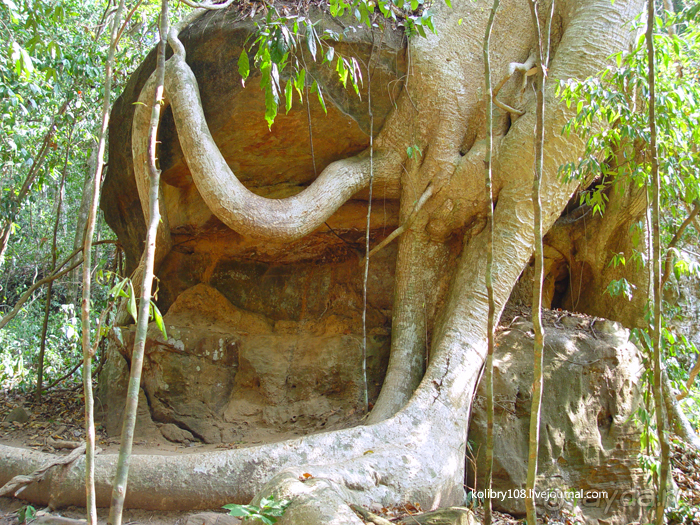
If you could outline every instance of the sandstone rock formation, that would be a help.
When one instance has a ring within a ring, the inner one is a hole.
[[[160,431],[168,441],[181,442],[193,437],[206,443],[254,442],[261,434],[268,439],[345,426],[357,421],[362,412],[363,384],[361,345],[351,318],[334,313],[301,323],[284,319],[278,321],[237,308],[212,286],[199,284],[181,294],[164,317],[168,335],[167,341],[155,325],[150,326],[143,376],[144,395],[140,401],[141,415],[137,424],[139,439],[156,441],[160,438],[148,413],[150,407],[153,421],[165,424]],[[128,374],[125,359],[133,339],[133,326],[121,329],[123,356],[112,351],[104,380],[99,383],[107,432],[112,435],[119,435]],[[371,399],[377,396],[386,369],[389,329],[385,326],[372,328],[368,343],[368,378]],[[304,290],[292,287],[289,295],[298,293],[301,300],[307,299]],[[356,297],[342,294],[332,311],[339,307],[342,300]]]
[[[369,71],[374,129],[380,129],[410,62],[412,90],[403,90],[396,110],[373,144],[380,168],[368,150],[367,96],[360,103],[338,87],[330,72],[311,66],[310,73],[333,102],[326,118],[307,95],[310,106],[296,106],[269,131],[262,118],[262,96],[253,77],[242,90],[235,63],[253,23],[234,12],[206,14],[182,33],[192,74],[180,52],[168,65],[168,91],[188,161],[217,219],[203,201],[182,158],[169,115],[165,114],[158,155],[162,171],[163,228],[167,240],[157,257],[158,302],[170,334],[166,337],[151,329],[143,380],[147,428],[177,439],[172,424],[201,441],[233,445],[258,441],[248,428],[264,429],[268,442],[337,425],[351,428],[188,459],[194,471],[167,470],[167,500],[145,489],[139,505],[201,505],[221,500],[246,502],[275,493],[295,500],[285,522],[358,523],[348,504],[366,505],[379,500],[397,504],[411,497],[425,509],[463,502],[464,448],[472,396],[483,361],[486,315],[483,287],[487,240],[483,180],[484,141],[481,37],[465,40],[465,34],[482,35],[487,3],[463,2],[459,6],[468,16],[437,5],[438,35],[412,41],[410,59],[404,55],[400,38],[351,30],[337,49],[349,49]],[[532,252],[531,172],[534,101],[529,89],[520,97],[520,83],[510,82],[500,96],[528,108],[520,119],[502,113],[497,120],[496,234],[493,246],[498,260],[496,306],[500,312]],[[613,51],[627,46],[628,32],[620,30],[639,2],[594,0],[557,6],[555,59],[549,72],[556,78],[584,77],[600,69]],[[143,244],[143,213],[134,181],[130,142],[133,103],[153,67],[152,58],[135,74],[113,112],[109,169],[102,206],[125,251],[128,271],[135,269]],[[358,347],[363,319],[361,270],[370,173],[383,180],[375,188],[369,235],[373,246],[410,217],[416,219],[397,242],[373,258],[367,297],[371,399],[383,380],[385,386],[365,424],[354,426],[362,388]],[[534,42],[526,4],[512,0],[502,11],[503,22],[494,36],[494,71],[503,72],[512,61],[525,61]],[[578,153],[578,141],[550,133],[546,165],[545,229],[565,210],[577,182],[562,183],[555,169]],[[131,329],[119,330],[107,374],[106,411],[117,415],[117,389],[130,356]],[[567,267],[574,260],[565,255],[550,265],[549,305],[567,297]],[[221,205],[239,181],[262,197],[295,196],[329,164],[320,180],[301,196],[311,202],[261,200],[245,191],[233,208]],[[548,127],[561,129],[568,114],[561,108],[548,110]],[[589,48],[587,37],[593,29],[607,36],[603,47]],[[193,119],[188,109],[195,108],[199,84],[205,117]],[[304,223],[318,229],[300,239],[286,230],[289,221],[305,235]],[[264,226],[249,228],[237,219],[250,214]],[[133,474],[138,483],[151,487],[152,477]],[[324,182],[348,181],[341,193]],[[168,463],[169,458],[156,456],[150,466]],[[383,369],[391,345],[391,359],[385,379]],[[584,293],[597,298],[601,291],[595,286]],[[314,208],[322,200],[319,191],[333,204]],[[409,153],[416,144],[423,149],[419,157]],[[214,472],[217,489],[206,488]],[[209,126],[214,138],[199,132]]]
[[[321,229],[294,243],[276,243],[248,238],[228,229],[212,214],[197,191],[182,156],[171,113],[167,108],[160,126],[159,151],[164,208],[174,245],[155,271],[159,279],[157,301],[170,333],[166,342],[152,329],[144,373],[144,390],[152,418],[160,424],[174,424],[207,443],[238,441],[248,428],[262,426],[271,429],[331,428],[341,420],[351,423],[358,416],[362,394],[361,361],[362,319],[362,274],[359,262],[363,253],[367,210],[366,191],[344,205]],[[309,75],[321,85],[328,112],[324,113],[314,92],[307,93],[309,108],[296,102],[288,114],[281,113],[270,130],[264,120],[265,100],[255,71],[244,89],[235,65],[254,24],[234,11],[207,13],[180,35],[192,68],[197,77],[208,124],[224,156],[248,189],[267,197],[286,197],[302,191],[329,162],[358,153],[368,146],[370,125],[366,92],[359,98],[350,87],[343,89],[332,70],[308,59]],[[155,63],[153,54],[133,76],[114,107],[110,127],[110,159],[101,206],[126,255],[126,270],[131,273],[140,257],[146,230],[134,178],[131,145],[133,105]],[[370,75],[375,132],[380,129],[400,89],[406,66],[403,36],[398,33],[345,30],[341,21],[327,19],[318,11],[310,16],[320,20],[317,30],[331,29],[343,35],[340,42],[333,42],[337,52],[356,57],[360,64],[374,64],[364,75],[368,85]],[[388,359],[396,247],[392,245],[373,258],[368,287],[369,401],[377,397]],[[119,434],[124,377],[134,332],[126,328],[120,345],[112,345],[101,389],[109,434]],[[371,237],[374,245],[399,225],[396,195],[380,195],[373,208]],[[146,418],[139,425],[145,438],[157,438]]]

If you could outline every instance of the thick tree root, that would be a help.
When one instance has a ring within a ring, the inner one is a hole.
[[[410,417],[398,417],[373,427],[359,427],[310,436],[298,440],[236,450],[176,456],[141,456],[132,463],[126,503],[126,507],[156,510],[182,510],[215,508],[227,503],[248,503],[257,494],[274,494],[295,499],[289,515],[312,513],[321,519],[331,509],[346,520],[336,523],[353,523],[357,518],[346,503],[368,506],[376,502],[387,505],[398,502],[419,502],[424,509],[462,502],[463,439],[467,421],[461,421],[461,429],[452,423],[445,405],[436,410],[446,425],[427,425]],[[62,472],[50,472],[42,483],[29,486],[21,495],[32,503],[58,508],[70,505],[85,505],[85,493],[82,480],[85,461],[81,458]],[[0,482],[5,482],[18,472],[29,472],[58,458],[54,455],[0,445],[0,454],[5,459],[0,465]],[[110,499],[112,481],[116,467],[117,455],[101,455],[96,457],[96,486],[98,506],[108,506]],[[453,446],[436,447],[432,444],[436,438],[430,427],[442,435],[441,443]],[[306,523],[318,523],[310,519]]]

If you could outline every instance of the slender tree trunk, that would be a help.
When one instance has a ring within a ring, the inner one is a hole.
[[[148,139],[149,147],[148,164],[150,180],[148,225],[141,292],[134,345],[131,361],[130,379],[128,387],[120,450],[115,478],[113,484],[112,499],[108,523],[112,525],[121,525],[124,505],[137,411],[145,344],[147,335],[156,247],[156,240],[160,218],[159,203],[160,171],[156,165],[156,140],[161,108],[163,100],[163,92],[166,44],[168,37],[168,0],[162,0],[160,19],[160,39],[158,50],[156,73],[156,86],[151,115],[151,121]]]
[[[536,525],[536,504],[534,494],[537,472],[541,405],[543,388],[544,344],[544,332],[542,324],[542,294],[544,261],[543,252],[542,213],[540,185],[544,166],[544,143],[545,139],[544,124],[546,79],[549,60],[550,32],[551,21],[554,11],[554,0],[552,0],[551,9],[542,31],[538,13],[538,1],[530,0],[530,5],[537,38],[537,62],[540,70],[537,75],[535,149],[535,173],[532,192],[534,211],[534,236],[535,272],[533,285],[532,316],[534,332],[534,358],[532,398],[529,434],[529,447],[525,502],[528,524]]]
[[[84,182],[80,206],[77,214],[73,247],[74,251],[83,246],[85,238],[85,231],[92,201],[92,191],[94,186],[93,177],[96,170],[97,160],[97,143],[94,143],[90,150],[90,155],[88,160],[87,171]],[[68,277],[69,285],[68,300],[77,305],[79,294],[79,279],[78,272],[74,271]]]
[[[55,271],[57,259],[57,234],[61,219],[62,205],[70,150],[72,145],[73,126],[70,131],[66,147],[64,163],[61,180],[57,194],[56,205],[56,214],[53,232],[51,254],[52,259],[50,273]],[[52,293],[53,281],[50,281],[47,286],[45,308],[42,328],[40,348],[38,359],[37,373],[36,402],[41,405],[42,395],[44,364],[45,351]]]
[[[362,362],[361,366],[363,377],[363,406],[365,413],[369,413],[369,406],[367,376],[367,291],[370,259],[369,255],[372,202],[373,194],[374,142],[374,118],[372,110],[371,87],[371,57],[367,65],[367,72],[368,84],[367,88],[368,104],[368,109],[370,121],[370,163],[369,192],[366,225],[365,240],[365,252],[363,278],[363,299],[362,322],[363,345],[362,346]],[[308,92],[307,95],[307,108],[309,108],[308,101]]]
[[[658,474],[658,486],[655,521],[656,525],[663,525],[667,491],[670,451],[665,428],[661,352],[661,341],[662,319],[661,305],[662,299],[662,266],[660,227],[660,208],[659,197],[661,184],[659,175],[655,105],[655,52],[653,39],[655,18],[654,1],[648,0],[646,39],[648,59],[649,108],[651,175],[652,207],[652,244],[653,248],[652,259],[652,272],[654,297],[653,356],[654,375],[653,389],[658,439],[660,447],[660,466]]]
[[[124,7],[125,0],[120,0],[112,24],[110,44],[105,70],[104,93],[102,109],[102,123],[98,143],[97,155],[95,171],[93,178],[92,201],[88,218],[83,248],[83,289],[81,309],[82,315],[82,334],[83,366],[82,370],[85,404],[86,445],[85,476],[86,504],[87,520],[89,525],[95,525],[97,521],[95,489],[95,470],[94,466],[95,446],[94,405],[92,387],[92,368],[93,346],[91,341],[90,326],[91,255],[99,198],[99,194],[109,116],[114,57],[117,43],[117,35]]]
[[[698,436],[687,418],[678,402],[674,397],[672,387],[665,371],[664,370],[662,375],[663,385],[663,394],[669,428],[687,443],[700,452],[700,436]]]
[[[483,49],[485,69],[485,78],[488,102],[486,115],[488,144],[485,162],[485,182],[488,200],[488,230],[486,276],[486,286],[488,298],[488,318],[487,351],[485,367],[487,423],[487,438],[485,458],[485,472],[484,487],[486,495],[484,505],[484,525],[492,525],[492,503],[491,492],[494,450],[494,400],[493,377],[493,361],[495,345],[495,325],[496,311],[493,284],[493,252],[494,210],[492,177],[493,129],[493,90],[491,78],[490,57],[490,40],[495,17],[501,0],[494,0],[485,35]]]

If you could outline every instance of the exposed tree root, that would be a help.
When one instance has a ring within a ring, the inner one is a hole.
[[[434,190],[432,185],[429,185],[418,200],[409,218],[388,236],[376,246],[369,251],[366,257],[370,258],[380,251],[410,227],[416,218],[417,214],[421,210],[423,206],[432,195]]]

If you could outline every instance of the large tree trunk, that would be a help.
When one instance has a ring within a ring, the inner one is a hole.
[[[487,199],[482,176],[485,144],[482,41],[491,2],[460,0],[451,8],[435,5],[436,35],[410,40],[412,74],[407,91],[375,141],[375,181],[379,187],[401,188],[403,221],[430,182],[435,191],[400,241],[390,369],[385,388],[367,425],[305,437],[292,441],[242,449],[174,457],[152,456],[132,466],[126,505],[153,508],[211,507],[230,502],[248,503],[254,496],[274,494],[294,500],[280,523],[361,523],[347,505],[418,503],[425,509],[464,502],[464,456],[471,401],[485,357],[488,308],[485,281],[488,234],[483,228]],[[202,196],[221,221],[240,232],[273,240],[297,238],[316,228],[347,198],[366,186],[369,177],[367,153],[331,164],[307,190],[289,199],[271,200],[252,195],[239,182],[218,153],[199,111],[196,84],[187,64],[176,56],[166,66],[166,88],[187,162]],[[558,218],[577,186],[560,182],[558,165],[576,159],[582,147],[577,137],[561,137],[560,130],[573,111],[555,102],[555,81],[589,76],[602,69],[611,53],[625,49],[631,37],[625,24],[640,11],[642,0],[572,0],[560,3],[556,11],[545,129],[546,137],[542,208],[544,232]],[[494,159],[495,232],[493,285],[496,311],[501,312],[533,249],[533,207],[531,198],[534,158],[535,101],[531,88],[520,97],[521,78],[517,76],[502,89],[498,97],[512,105],[524,106],[525,114],[512,122],[508,115],[497,116]],[[494,81],[505,75],[510,62],[525,62],[532,50],[534,41],[528,4],[519,0],[503,1],[492,39]],[[52,480],[55,504],[81,503],[72,472]],[[104,495],[115,464],[113,456],[98,457],[98,488]],[[446,241],[461,238],[461,251],[455,268],[447,268]],[[415,144],[422,149],[421,159],[407,159],[406,149]],[[426,347],[431,349],[424,375]]]

